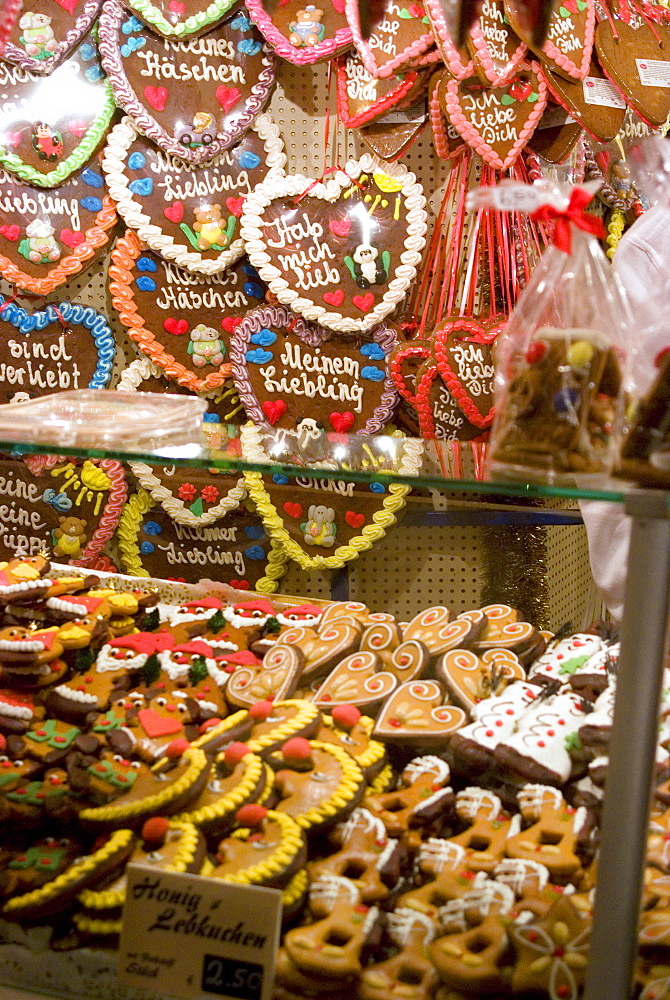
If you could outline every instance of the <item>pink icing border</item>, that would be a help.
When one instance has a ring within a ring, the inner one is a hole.
[[[502,72],[497,72],[481,27],[481,19],[477,18],[470,31],[470,38],[476,53],[476,58],[489,83],[494,87],[505,86],[514,75],[518,66],[524,59],[528,50],[526,44],[520,41],[512,57],[508,62],[506,69]]]
[[[310,48],[298,49],[290,43],[283,33],[276,27],[271,17],[266,11],[261,0],[246,0],[245,4],[247,12],[267,41],[274,49],[278,55],[295,65],[305,65],[328,59],[338,55],[351,46],[353,40],[351,30],[347,28],[338,29],[334,37],[326,39],[322,42]]]
[[[419,77],[419,72],[415,70],[407,72],[404,78],[395,89],[389,92],[382,98],[370,105],[367,110],[360,112],[356,115],[350,117],[347,89],[346,56],[337,61],[337,111],[340,121],[348,128],[357,128],[376,119],[395,106],[411,91]]]
[[[595,33],[596,19],[595,0],[586,0],[588,6],[585,28],[584,43],[582,59],[579,66],[572,60],[558,49],[554,43],[547,38],[542,47],[542,53],[560,69],[574,79],[583,80],[588,73],[592,55]]]
[[[439,90],[444,81],[440,77],[432,87],[428,102],[429,116],[433,137],[433,143],[436,154],[442,159],[447,161],[462,153],[468,147],[464,144],[454,149],[450,149],[445,126],[445,115],[440,101]],[[431,80],[440,75],[439,69]]]
[[[539,73],[539,65],[533,61],[530,65],[530,71],[534,73],[538,81],[539,96],[525,125],[516,141],[503,161],[489,144],[485,142],[479,133],[462,112],[459,93],[459,83],[456,79],[449,81],[445,98],[449,118],[456,129],[468,143],[485,161],[498,170],[505,170],[513,164],[531,136],[546,106],[547,100],[547,87],[543,77]]]
[[[351,29],[355,47],[366,69],[374,76],[381,79],[385,79],[393,75],[410,61],[419,59],[436,41],[433,30],[429,30],[393,58],[381,66],[377,63],[368,40],[363,39],[362,35],[358,0],[345,0],[345,14]],[[432,52],[426,62],[435,61]]]
[[[440,0],[425,0],[425,8],[430,19],[438,48],[447,67],[456,80],[466,79],[474,74],[474,63],[471,59],[467,64],[464,64],[458,51],[451,38],[444,15]]]

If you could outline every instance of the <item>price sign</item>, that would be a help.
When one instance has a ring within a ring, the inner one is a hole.
[[[119,952],[119,981],[155,993],[191,1000],[214,995],[232,1000],[271,1000],[275,962],[281,923],[281,894],[278,890],[230,884],[214,879],[178,873],[164,872],[150,866],[132,864],[127,867],[127,890]]]

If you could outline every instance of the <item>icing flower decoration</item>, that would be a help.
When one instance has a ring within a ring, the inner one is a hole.
[[[204,501],[211,504],[215,503],[218,498],[220,494],[219,490],[213,485],[205,486],[201,491],[201,496]]]
[[[586,973],[590,939],[590,924],[586,924],[566,898],[560,898],[541,921],[516,927],[514,931],[515,942],[519,950],[519,959],[515,971],[513,989],[535,988],[548,990],[549,996],[558,1000],[577,1000]]]
[[[184,483],[179,488],[177,492],[178,497],[185,502],[189,503],[193,501],[197,494],[197,490],[191,483]]]

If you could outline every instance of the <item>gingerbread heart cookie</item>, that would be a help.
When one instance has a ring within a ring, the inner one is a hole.
[[[379,739],[410,743],[414,746],[428,747],[442,744],[446,736],[466,725],[467,716],[462,708],[444,704],[444,692],[440,684],[432,680],[413,680],[402,683],[391,695],[383,705],[373,729],[373,736]]]
[[[595,0],[553,0],[551,14],[548,22],[545,40],[540,48],[525,22],[524,5],[517,0],[505,0],[505,9],[509,22],[516,33],[540,59],[544,67],[569,79],[583,79],[587,74],[593,49],[596,15]]]
[[[289,698],[296,687],[304,662],[304,657],[297,645],[278,643],[267,652],[262,661],[255,665],[238,667],[231,676],[226,689],[226,697],[229,702],[239,708],[247,708],[262,700],[279,701]]]
[[[670,57],[670,33],[665,25],[649,23],[637,17],[630,23],[617,21],[615,36],[611,23],[605,21],[598,25],[596,32],[596,48],[600,64],[606,75],[635,112],[651,127],[661,127],[670,112],[670,95],[665,74]]]
[[[416,65],[426,58],[436,62],[440,54],[434,47],[435,40],[430,21],[422,2],[396,3],[386,0],[383,7],[383,14],[367,37],[363,36],[358,0],[345,0],[345,12],[353,35],[354,45],[365,67],[374,77],[388,78],[411,65]]]
[[[458,133],[449,119],[446,110],[445,94],[451,75],[447,70],[437,70],[431,78],[429,96],[429,115],[435,151],[440,158],[447,160],[466,148],[462,136]]]
[[[409,148],[428,122],[428,114],[425,96],[421,95],[408,107],[393,109],[374,121],[360,127],[359,134],[364,143],[376,157],[388,162],[398,160]]]
[[[332,669],[337,663],[357,650],[361,633],[357,627],[344,620],[337,620],[323,624],[319,631],[305,627],[295,627],[287,629],[281,633],[281,644],[296,645],[302,654],[304,660],[300,676],[301,683],[308,683]]]
[[[372,340],[348,342],[344,352],[341,341],[322,328],[305,322],[283,306],[260,306],[249,312],[235,329],[229,345],[233,379],[248,417],[257,424],[268,423],[301,444],[304,437],[313,435],[315,426],[337,432],[379,434],[391,418],[397,401],[395,389],[386,371],[385,358],[397,343],[395,330],[382,324],[374,329]]]
[[[493,381],[495,372],[492,354],[493,345],[504,323],[487,324],[457,316],[441,322],[433,337],[434,350],[437,368],[445,387],[468,423],[483,431],[491,425],[494,415],[493,395],[494,391]],[[462,425],[457,428],[459,438],[463,439],[463,432],[467,433],[467,428]],[[422,399],[422,390],[418,394],[420,406]]]
[[[286,159],[279,131],[270,117],[263,113],[235,147],[222,153],[204,167],[192,165],[177,157],[166,155],[135,129],[131,118],[127,117],[110,133],[102,163],[110,193],[123,219],[152,250],[191,273],[215,275],[244,254],[244,246],[239,234],[239,221],[245,196],[262,180],[283,177]]]
[[[107,131],[115,106],[111,89],[99,64],[96,46],[90,33],[73,53],[47,78],[32,70],[3,64],[0,97],[0,165],[26,182],[36,187],[53,187],[60,184],[87,162]],[[59,100],[52,99],[54,94],[59,94]]]
[[[506,16],[503,0],[484,0],[479,16],[471,27],[467,42],[470,51],[473,57],[474,67],[482,82],[494,86],[504,86],[514,75],[527,52],[527,47],[514,32]]]
[[[369,710],[386,698],[397,687],[397,680],[392,673],[380,669],[383,665],[379,657],[370,651],[358,651],[342,659],[315,693],[313,701],[319,708],[326,709],[339,704],[352,704],[361,709]]]
[[[483,699],[499,695],[507,685],[516,680],[524,680],[526,675],[524,668],[516,655],[507,649],[489,649],[480,656],[470,650],[456,649],[444,654],[436,664],[436,674],[446,685],[453,700],[469,712]]]
[[[349,52],[337,61],[337,106],[339,119],[349,128],[358,128],[379,118],[398,105],[408,102],[413,94],[423,83],[423,75],[416,70],[411,70],[381,79],[374,76],[366,67],[356,52]]]
[[[168,41],[152,32],[115,0],[105,0],[99,23],[101,59],[111,82],[117,103],[132,117],[138,129],[165,152],[195,164],[211,159],[240,140],[269,101],[275,81],[274,59],[246,14],[241,11],[231,16],[206,34],[194,39]]]
[[[557,104],[548,103],[535,131],[528,144],[528,148],[550,163],[564,163],[575,146],[582,133],[582,127],[567,112],[564,108]],[[548,88],[551,93],[551,88],[548,83]]]
[[[481,427],[471,423],[465,416],[458,403],[445,384],[434,359],[426,362],[420,367],[416,377],[416,409],[422,438],[449,441],[467,441],[481,439],[485,434]],[[464,393],[461,398],[467,398]]]
[[[90,28],[98,14],[102,0],[67,0],[63,3],[56,0],[41,0],[37,3],[31,3],[29,10],[23,9],[20,16],[11,27],[2,51],[3,60],[34,73],[49,74],[62,62],[79,43]]]
[[[425,239],[426,225],[425,198],[414,176],[398,163],[383,166],[366,154],[359,161],[351,161],[323,182],[297,174],[279,182],[263,182],[245,200],[241,231],[249,257],[280,302],[306,318],[341,333],[358,333],[372,329],[391,313],[404,298],[415,276]]]
[[[105,192],[98,156],[73,175],[54,192],[39,190],[30,191],[5,170],[0,169],[0,200],[9,222],[0,227],[0,274],[18,288],[43,295],[53,291],[98,256],[105,248],[116,220],[115,204]]]
[[[553,99],[584,129],[599,142],[607,142],[614,139],[622,126],[626,111],[626,103],[618,90],[607,78],[596,60],[592,59],[587,74],[583,80],[570,80],[544,69],[541,74]]]
[[[131,337],[147,355],[163,369],[166,374],[187,388],[201,392],[221,386],[229,374],[228,341],[230,334],[246,311],[264,297],[266,291],[247,261],[239,262],[220,273],[207,277],[194,276],[142,247],[135,233],[129,231],[114,246],[109,272],[112,301]]]
[[[218,23],[235,4],[234,0],[197,0],[187,5],[176,0],[132,0],[126,5],[128,9],[137,14],[152,30],[169,39],[175,38],[181,39],[202,34]]]
[[[301,0],[286,0],[280,5],[265,5],[262,0],[251,0],[246,5],[246,9],[260,31],[280,57],[296,65],[303,65],[329,59],[348,49],[352,43],[352,34],[344,14],[344,0],[325,0],[318,9],[313,5],[304,5]]]
[[[143,463],[129,462],[130,468],[140,484],[176,523],[192,526],[204,526],[215,522],[237,507],[246,497],[243,478],[199,469],[174,466],[149,466]]]
[[[433,657],[441,655],[454,648],[468,646],[475,640],[481,631],[483,620],[470,620],[460,616],[452,620],[449,608],[437,606],[423,611],[413,618],[404,630],[403,637],[405,642],[409,640],[418,640],[427,648]]]
[[[483,87],[479,82],[450,80],[447,85],[445,98],[448,115],[454,127],[470,146],[490,165],[502,172],[513,164],[526,144],[542,115],[547,99],[547,87],[539,72],[539,65],[533,62],[522,66],[514,78],[503,88]]]
[[[454,44],[452,28],[447,23],[444,9],[438,0],[426,0],[425,8],[430,21],[438,48],[445,64],[453,78],[460,80],[469,78],[474,73],[474,65],[466,46]]]

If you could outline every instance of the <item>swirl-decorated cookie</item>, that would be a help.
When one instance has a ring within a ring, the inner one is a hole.
[[[414,278],[425,240],[426,225],[425,198],[414,176],[399,164],[381,164],[366,154],[358,161],[350,161],[324,182],[296,174],[279,183],[263,182],[245,201],[241,230],[249,258],[280,301],[309,320],[341,333],[367,332],[380,323],[404,298]]]
[[[409,743],[417,747],[432,747],[443,746],[445,738],[466,723],[467,717],[463,709],[444,703],[445,698],[442,686],[433,680],[412,680],[401,683],[385,702],[381,709],[373,730],[373,735],[386,741]]]
[[[319,708],[328,709],[336,705],[351,704],[361,709],[371,710],[385,699],[397,686],[397,679],[393,674],[382,669],[383,663],[376,654],[368,651],[361,651],[351,654],[340,661],[314,694],[314,702]]]
[[[211,159],[240,140],[269,101],[275,81],[274,58],[245,12],[241,9],[201,37],[182,40],[167,40],[155,34],[116,0],[106,0],[99,23],[101,59],[112,85],[117,103],[127,111],[140,131],[166,152],[195,164]]]
[[[278,129],[270,117],[262,113],[239,143],[203,166],[196,167],[177,157],[165,154],[135,129],[131,118],[125,118],[110,134],[102,163],[110,192],[123,219],[152,250],[190,272],[206,275],[216,274],[245,253],[239,233],[239,222],[245,197],[261,180],[283,177],[286,159]]]
[[[470,650],[456,649],[444,654],[436,664],[436,674],[446,685],[453,700],[469,712],[482,700],[501,693],[506,686],[516,680],[525,680],[525,671],[517,656],[507,649],[489,649],[480,656]]]
[[[279,6],[266,4],[261,0],[251,0],[246,6],[251,17],[267,40],[282,58],[297,65],[309,64],[330,58],[351,47],[352,35],[344,14],[344,0],[325,0],[318,9],[312,4],[303,4],[301,0],[287,0]]]
[[[0,165],[26,182],[39,187],[55,187],[88,161],[108,128],[115,106],[110,87],[99,64],[92,36],[88,35],[72,55],[47,78],[32,70],[3,63],[0,72]],[[12,220],[3,211],[3,222]],[[59,100],[53,100],[54,93],[59,95]]]
[[[435,47],[435,39],[429,18],[422,2],[394,3],[389,0],[383,5],[383,14],[367,37],[363,36],[359,6],[356,0],[346,0],[345,12],[352,31],[354,44],[364,66],[373,77],[386,78],[409,68],[428,62],[438,62],[440,54]]]
[[[327,673],[343,659],[358,649],[361,631],[355,624],[344,620],[325,621],[317,631],[308,627],[296,626],[281,633],[280,642],[297,646],[303,656],[304,662],[300,676],[301,682],[307,683]]]
[[[19,16],[10,28],[6,43],[2,49],[3,60],[35,73],[50,74],[69,54],[90,28],[100,9],[101,0],[69,0],[62,2],[51,0],[32,1],[28,10],[24,5]]]
[[[297,646],[277,643],[265,655],[262,661],[258,660],[253,664],[239,666],[231,676],[226,689],[226,695],[228,702],[241,708],[247,708],[262,700],[279,701],[289,698],[295,689],[305,660]]]

